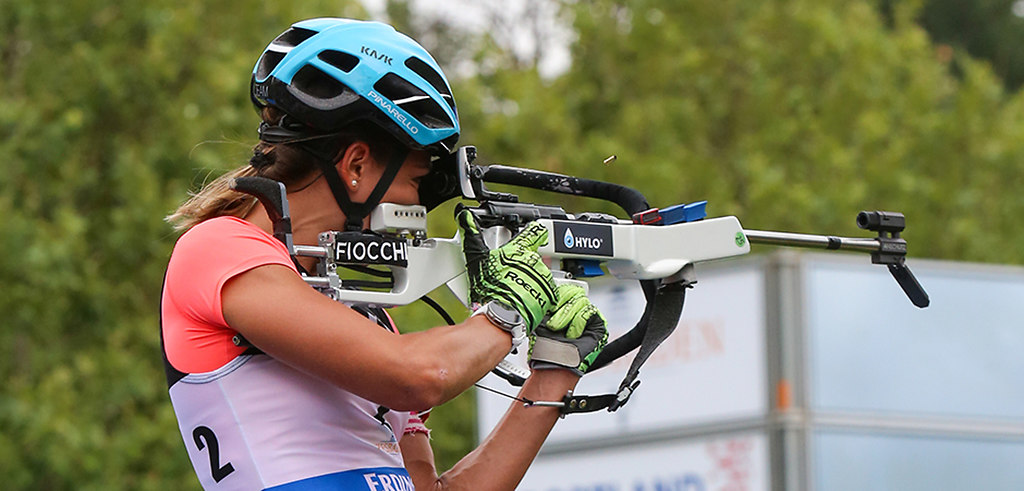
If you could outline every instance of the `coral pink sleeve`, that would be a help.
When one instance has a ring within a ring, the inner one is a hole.
[[[193,227],[178,240],[169,263],[165,280],[161,309],[164,344],[168,360],[174,368],[185,373],[201,373],[216,370],[246,350],[233,344],[232,338],[236,333],[224,320],[221,302],[221,289],[230,278],[257,267],[272,264],[283,265],[297,271],[283,245],[272,236],[246,221],[232,217],[220,217],[205,221]]]

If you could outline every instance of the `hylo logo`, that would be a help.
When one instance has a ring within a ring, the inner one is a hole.
[[[585,236],[577,237],[573,234],[571,229],[567,228],[563,238],[564,244],[567,248],[599,249],[604,241],[598,237],[589,237]]]
[[[612,230],[610,226],[604,224],[586,223],[571,223],[557,220],[553,222],[555,237],[559,237],[554,242],[555,252],[575,254],[580,254],[613,257],[614,253]]]

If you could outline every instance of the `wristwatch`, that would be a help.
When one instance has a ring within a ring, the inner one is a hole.
[[[473,314],[474,316],[483,314],[489,319],[492,324],[512,334],[513,350],[521,344],[527,337],[525,320],[517,310],[497,300],[490,300],[478,308]]]

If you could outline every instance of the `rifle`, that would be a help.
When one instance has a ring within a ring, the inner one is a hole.
[[[472,208],[488,247],[494,248],[511,239],[527,222],[538,221],[548,230],[551,240],[537,251],[552,262],[550,268],[556,282],[576,282],[585,288],[585,279],[605,274],[605,270],[619,280],[639,280],[647,302],[642,317],[632,329],[608,344],[589,369],[595,371],[639,348],[615,394],[591,396],[569,394],[561,401],[523,401],[530,405],[560,407],[563,414],[617,409],[626,403],[639,384],[639,369],[658,346],[673,332],[681,316],[686,291],[696,283],[694,264],[745,255],[753,244],[870,252],[872,263],[885,265],[913,304],[922,309],[929,305],[929,297],[906,264],[907,242],[901,236],[906,222],[901,212],[861,211],[855,220],[859,228],[878,233],[874,238],[856,238],[744,229],[735,216],[707,218],[705,201],[653,209],[640,191],[621,185],[524,168],[496,165],[476,165],[476,148],[467,145],[446,158],[436,160],[430,173],[421,184],[421,205],[410,206],[383,203],[372,211],[369,230],[360,232],[327,231],[319,234],[317,246],[293,244],[285,189],[282,183],[259,177],[237,178],[232,185],[235,190],[253,195],[262,202],[274,224],[274,233],[293,258],[312,257],[318,259],[316,271],[303,277],[308,284],[336,301],[382,307],[407,305],[422,298],[451,324],[455,322],[427,294],[445,284],[468,307],[468,282],[460,237],[438,238],[427,237],[426,212],[455,197],[477,202]],[[630,219],[599,213],[570,214],[557,205],[522,203],[516,194],[490,191],[485,183],[502,184],[609,201],[619,206]],[[503,361],[494,372],[514,385],[522,385],[529,372]],[[380,277],[382,281],[343,279],[339,273],[345,269]]]

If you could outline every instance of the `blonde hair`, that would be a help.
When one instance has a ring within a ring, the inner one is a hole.
[[[287,143],[273,144],[261,141],[254,148],[249,164],[235,169],[206,184],[173,212],[164,219],[178,231],[186,230],[205,220],[220,216],[235,216],[241,218],[250,212],[257,203],[256,197],[230,189],[232,180],[237,177],[254,176],[264,177],[282,182],[288,188],[306,178],[318,170],[317,159],[302,149],[299,145]],[[352,142],[364,140],[370,147],[370,151],[378,162],[386,162],[398,142],[393,136],[374,124],[362,124],[339,131],[333,142],[337,146],[332,162],[336,162]],[[261,114],[264,121],[276,125],[284,114],[272,107],[264,107]]]
[[[256,198],[249,195],[232,190],[230,184],[233,178],[258,175],[257,170],[250,165],[246,165],[235,169],[219,177],[203,186],[200,191],[191,194],[190,198],[176,209],[173,213],[165,217],[166,221],[172,224],[175,230],[180,231],[186,230],[207,219],[219,216],[230,216],[243,217],[250,212],[257,202]]]
[[[242,218],[256,205],[257,199],[250,195],[236,191],[231,188],[232,180],[237,177],[256,176],[264,177],[285,183],[286,188],[305,178],[317,170],[316,160],[306,155],[293,145],[261,142],[254,147],[249,164],[230,171],[206,184],[173,212],[165,218],[178,231],[186,230],[207,219],[222,216],[234,216]]]

